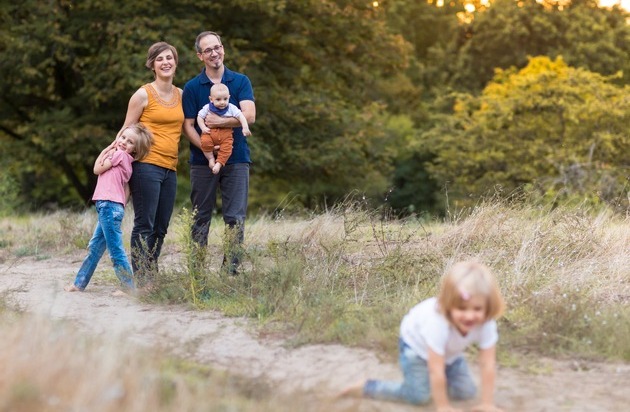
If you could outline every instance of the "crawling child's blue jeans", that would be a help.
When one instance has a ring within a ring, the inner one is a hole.
[[[418,356],[403,340],[399,338],[399,361],[405,380],[401,382],[369,380],[365,383],[363,390],[364,396],[375,399],[405,402],[417,405],[428,403],[431,397],[430,379],[427,361]],[[446,374],[448,395],[453,399],[463,400],[473,398],[476,394],[476,387],[471,377],[466,360],[462,356],[446,367]]]

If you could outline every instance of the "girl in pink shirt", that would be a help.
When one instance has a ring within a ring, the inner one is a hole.
[[[88,246],[89,252],[77,274],[74,283],[63,288],[68,292],[82,291],[86,288],[105,250],[108,249],[115,273],[125,289],[131,291],[135,289],[130,265],[123,245],[121,224],[124,216],[124,208],[128,198],[128,182],[132,172],[131,161],[143,159],[149,151],[152,141],[152,133],[139,122],[123,129],[115,140],[101,152],[94,164],[94,173],[98,175],[97,184],[92,198],[98,214],[98,222]]]

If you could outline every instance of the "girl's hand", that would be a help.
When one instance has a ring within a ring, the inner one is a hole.
[[[116,150],[116,141],[114,141],[102,151],[100,157],[99,155],[100,161],[100,165],[103,166],[106,159],[111,159]]]
[[[503,412],[503,410],[499,408],[492,404],[482,404],[475,406],[472,410],[472,412]]]

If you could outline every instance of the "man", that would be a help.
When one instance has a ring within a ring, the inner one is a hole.
[[[209,229],[213,210],[216,203],[216,190],[220,187],[222,198],[222,214],[226,225],[227,239],[222,269],[231,275],[236,275],[244,236],[244,223],[247,211],[250,158],[250,151],[239,121],[235,118],[223,118],[213,113],[207,116],[206,125],[211,128],[233,128],[233,148],[232,153],[226,164],[217,175],[213,174],[207,159],[201,150],[200,131],[196,122],[198,111],[207,103],[212,85],[222,83],[227,85],[230,93],[230,103],[238,106],[250,126],[255,122],[256,112],[252,85],[248,77],[240,73],[229,70],[224,64],[225,51],[219,34],[207,30],[198,35],[195,44],[197,56],[205,64],[200,74],[186,83],[183,93],[184,123],[184,131],[190,141],[190,159],[191,201],[195,214],[192,230],[192,238],[201,248],[207,245]]]

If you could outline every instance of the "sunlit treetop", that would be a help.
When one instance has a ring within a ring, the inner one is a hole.
[[[426,0],[430,4],[434,4],[438,7],[454,7],[463,5],[464,11],[457,13],[458,19],[463,23],[471,23],[474,18],[473,14],[477,11],[485,10],[491,6],[491,0],[465,0],[462,2],[457,2],[442,0]],[[562,11],[563,9],[571,4],[571,0],[536,0],[536,2],[550,9],[556,9]],[[603,8],[608,8],[616,6],[619,6],[624,9],[630,11],[630,0],[598,0],[598,4]],[[524,7],[527,3],[522,0],[515,0],[518,7]]]
[[[463,3],[465,13],[470,13],[490,7],[491,3],[491,0],[465,0]],[[612,7],[618,5],[627,10],[630,11],[630,0],[597,0],[601,7]],[[571,0],[536,0],[538,3],[561,10],[571,3]],[[460,6],[461,2],[457,1],[439,0],[426,0],[430,4],[435,4],[436,7],[453,7]],[[381,6],[379,1],[372,1],[372,7],[377,8]],[[516,0],[519,7],[524,7],[525,2],[521,0]]]

